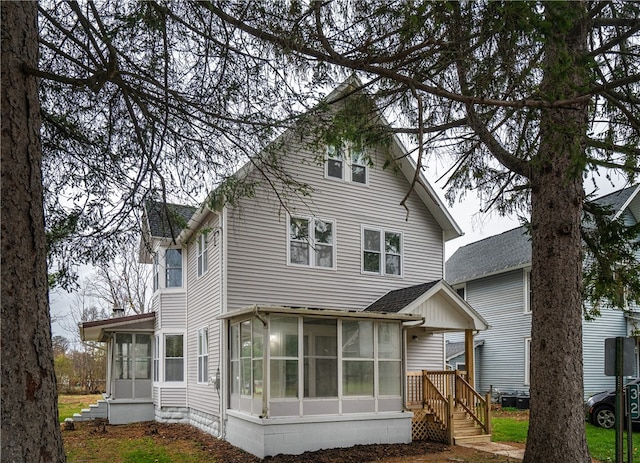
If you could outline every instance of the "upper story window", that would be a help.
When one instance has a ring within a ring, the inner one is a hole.
[[[402,275],[402,234],[398,232],[381,230],[373,228],[363,227],[362,238],[362,271],[366,273],[374,273],[388,275]]]
[[[461,298],[466,300],[466,285],[462,284],[464,285],[458,285],[454,287],[455,292],[456,292]]]
[[[166,287],[169,288],[182,287],[182,249],[167,249],[165,253],[166,281]]]
[[[289,247],[289,256],[288,260],[289,264],[308,266],[314,267],[335,268],[335,222],[321,219],[306,217],[289,217],[288,237]]]
[[[159,289],[159,261],[158,252],[153,253],[153,291],[155,291]]]
[[[326,169],[325,173],[326,177],[343,180],[348,182],[364,184],[368,184],[368,166],[362,147],[356,147],[353,143],[344,142],[339,145],[328,145],[327,150],[327,154]]]
[[[207,272],[208,268],[208,233],[201,233],[198,238],[198,276],[201,276]]]

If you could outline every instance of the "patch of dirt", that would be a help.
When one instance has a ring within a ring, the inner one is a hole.
[[[468,448],[452,446],[426,441],[417,441],[410,444],[390,444],[358,445],[350,448],[330,449],[304,453],[300,455],[278,455],[261,460],[242,450],[201,431],[193,426],[181,424],[166,424],[154,422],[137,423],[126,425],[111,425],[100,422],[75,423],[75,430],[62,430],[65,447],[82,446],[85,439],[121,439],[126,440],[149,437],[165,443],[171,442],[180,447],[189,442],[196,442],[198,447],[209,455],[213,461],[228,463],[257,463],[261,461],[272,463],[357,463],[373,462],[396,463],[470,462],[474,463],[493,462],[508,462],[513,460]]]

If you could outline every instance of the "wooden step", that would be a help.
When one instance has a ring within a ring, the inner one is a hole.
[[[454,426],[454,434],[456,437],[461,436],[472,436],[479,435],[483,433],[482,429],[478,427],[456,428]]]
[[[468,443],[487,443],[491,442],[491,434],[481,434],[473,436],[454,436],[454,444],[457,445]]]

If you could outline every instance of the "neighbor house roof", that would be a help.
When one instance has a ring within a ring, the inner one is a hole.
[[[530,237],[525,227],[521,226],[516,228],[461,247],[446,261],[446,280],[451,284],[468,281],[513,269],[521,268],[531,264],[531,246]],[[629,203],[636,195],[640,186],[631,186],[601,197],[594,201],[605,206],[610,206],[617,216],[627,207]]]
[[[448,361],[458,356],[465,354],[465,342],[451,342],[447,341],[445,346],[446,354],[446,360]],[[474,348],[477,348],[479,346],[484,345],[484,340],[478,340],[474,342]]]

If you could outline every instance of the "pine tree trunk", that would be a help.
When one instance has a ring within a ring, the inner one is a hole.
[[[2,279],[1,296],[2,325],[1,329],[2,433],[2,462],[52,462],[65,461],[58,417],[57,396],[53,360],[48,296],[41,165],[40,120],[37,80],[23,71],[23,64],[37,68],[38,45],[37,38],[37,2],[1,2],[2,40],[2,85],[1,222]]]
[[[588,101],[577,101],[574,105],[543,111],[541,115],[540,148],[530,177],[532,189],[532,331],[530,373],[531,407],[525,462],[591,462],[586,441],[583,405],[582,304],[582,245],[580,227],[584,194],[582,177],[587,127]],[[584,6],[581,2],[549,3],[544,4],[552,24],[554,18],[566,20],[570,26],[558,27],[545,46],[545,75],[540,91],[551,100],[571,98],[580,94],[587,76],[586,65],[579,60],[586,52],[586,33],[584,17]]]

